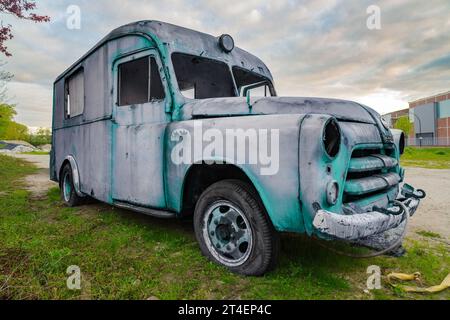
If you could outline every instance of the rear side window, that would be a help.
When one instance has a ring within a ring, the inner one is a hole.
[[[66,91],[66,118],[72,118],[83,114],[84,108],[84,71],[85,70],[81,69],[76,72],[66,79],[65,89]]]
[[[165,98],[165,92],[161,80],[158,66],[154,57],[148,57],[148,56],[128,62],[120,64],[118,70],[119,74],[118,93],[118,102],[119,106],[147,103],[153,100],[161,100]]]

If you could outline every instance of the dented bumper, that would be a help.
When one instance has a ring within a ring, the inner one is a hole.
[[[376,235],[397,227],[404,221],[404,215],[402,209],[397,206],[393,206],[386,209],[378,208],[373,208],[373,211],[369,212],[349,214],[348,215],[335,213],[321,209],[317,210],[316,214],[313,221],[313,226],[321,233],[341,240],[352,241],[366,238],[371,236]],[[420,200],[426,196],[424,190],[417,190],[406,184],[402,188],[400,198],[397,199],[405,205],[410,216],[414,214],[420,203]]]

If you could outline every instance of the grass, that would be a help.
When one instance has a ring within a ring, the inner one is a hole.
[[[437,169],[450,169],[450,148],[443,148],[425,147],[421,148],[415,147],[406,147],[404,153],[401,158],[401,165],[404,166],[417,167]]]
[[[283,235],[280,262],[276,270],[263,277],[245,277],[230,273],[225,268],[215,265],[202,256],[195,241],[191,220],[161,220],[95,203],[75,208],[64,207],[59,199],[58,188],[51,189],[45,197],[37,197],[27,192],[21,178],[36,171],[34,167],[18,159],[0,155],[0,299],[146,299],[153,296],[162,299],[420,299],[450,299],[450,290],[432,295],[407,294],[391,288],[383,278],[383,288],[365,293],[367,277],[366,270],[369,265],[380,265],[384,275],[391,271],[411,273],[419,270],[423,275],[426,286],[440,283],[450,269],[449,246],[443,243],[409,240],[405,243],[409,253],[401,258],[380,257],[369,259],[354,259],[334,254],[320,246],[317,241],[296,235]],[[66,288],[67,268],[72,265],[80,266],[82,275],[81,290],[70,290]]]
[[[425,230],[420,230],[416,232],[416,233],[424,237],[433,238],[439,239],[442,238],[440,234],[433,232]]]
[[[49,153],[50,152],[42,151],[33,151],[29,152],[24,152],[21,154],[32,155],[48,155]]]

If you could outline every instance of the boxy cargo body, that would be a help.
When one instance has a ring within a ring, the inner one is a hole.
[[[78,169],[80,192],[111,204],[118,200],[155,208],[166,209],[175,212],[180,210],[180,201],[169,196],[180,197],[174,192],[168,192],[168,187],[164,176],[166,159],[163,150],[166,128],[171,121],[179,119],[181,105],[185,103],[185,98],[171,88],[178,87],[170,59],[173,52],[181,52],[225,61],[231,66],[241,66],[272,79],[270,72],[262,61],[246,52],[237,48],[227,55],[219,48],[215,37],[176,26],[156,21],[144,21],[121,27],[112,32],[56,80],[54,86],[53,141],[54,146],[51,159],[51,178],[57,182],[64,162],[72,159]],[[118,89],[118,65],[147,56],[154,57],[164,89],[165,99],[156,101],[128,106],[120,106],[117,100]],[[77,109],[70,105],[70,88],[73,81],[73,90],[80,89],[76,94],[80,96],[73,100],[77,105]],[[171,188],[181,188],[172,184]]]

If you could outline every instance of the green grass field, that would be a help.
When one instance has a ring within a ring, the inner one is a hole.
[[[153,296],[162,299],[432,299],[450,299],[450,290],[432,295],[408,294],[390,287],[383,276],[383,288],[365,293],[367,277],[366,270],[369,265],[379,265],[384,275],[392,271],[409,273],[420,271],[423,275],[424,285],[439,284],[450,270],[449,245],[428,236],[406,241],[407,255],[401,258],[380,257],[369,259],[353,259],[337,255],[318,245],[317,241],[305,237],[290,235],[283,235],[281,258],[277,269],[263,277],[252,278],[235,275],[212,263],[202,256],[195,241],[191,220],[161,220],[95,203],[75,208],[65,208],[59,199],[59,192],[56,187],[43,197],[35,197],[27,191],[21,179],[26,175],[35,172],[34,167],[20,160],[0,155],[0,299],[146,299]],[[73,291],[66,288],[67,268],[71,265],[80,266],[82,275],[81,291]]]
[[[438,148],[430,147],[426,148],[410,147],[406,147],[404,153],[401,157],[401,165],[406,166],[427,168],[438,169],[450,169],[450,148]]]
[[[43,151],[34,151],[30,152],[25,152],[21,154],[34,155],[49,155],[49,152]]]

